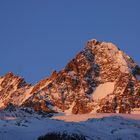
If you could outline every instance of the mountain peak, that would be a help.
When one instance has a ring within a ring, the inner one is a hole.
[[[101,65],[105,65],[106,63],[110,63],[114,66],[113,67],[119,68],[121,72],[126,73],[127,73],[131,72],[134,67],[136,67],[137,64],[132,60],[132,58],[127,55],[117,47],[117,46],[110,42],[100,42],[95,39],[93,39],[89,41],[88,42],[84,50],[91,51],[94,55],[94,60],[98,62],[95,63],[101,63]]]
[[[92,47],[96,45],[100,44],[100,42],[95,39],[90,39],[87,43],[87,45],[85,46]]]

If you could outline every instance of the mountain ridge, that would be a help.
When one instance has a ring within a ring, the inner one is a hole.
[[[140,68],[133,60],[133,59],[126,54],[113,44],[109,42],[100,42],[94,39],[88,41],[84,49],[73,58],[63,69],[58,72],[58,73],[54,70],[50,77],[44,79],[34,85],[27,84],[23,78],[16,76],[12,73],[9,73],[2,77],[0,77],[0,108],[3,109],[7,107],[9,103],[11,103],[16,106],[30,107],[37,111],[50,112],[62,112],[76,114],[81,114],[93,112],[116,113],[130,113],[135,112],[135,109],[139,111],[140,109]]]

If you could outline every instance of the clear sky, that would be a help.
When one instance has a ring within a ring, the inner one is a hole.
[[[34,83],[51,74],[51,72],[55,69],[58,71],[66,65],[84,46],[86,41],[92,38],[103,41],[110,41],[118,45],[120,49],[121,49],[131,56],[139,65],[140,63],[140,0],[0,0],[0,76],[10,71],[14,72],[16,74],[23,76],[26,80],[28,82]]]

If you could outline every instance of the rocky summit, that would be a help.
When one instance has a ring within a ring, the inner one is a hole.
[[[73,58],[65,67],[65,68],[58,72],[54,71],[50,77],[42,80],[35,85],[27,84],[22,77],[17,76],[12,73],[9,73],[4,76],[0,77],[0,109],[2,110],[6,108],[11,104],[17,107],[33,108],[35,111],[48,112],[63,112],[67,114],[82,114],[94,112],[101,113],[135,113],[140,112],[140,67],[133,61],[131,57],[126,54],[113,44],[109,42],[100,42],[94,39],[89,41],[88,41],[84,49]]]

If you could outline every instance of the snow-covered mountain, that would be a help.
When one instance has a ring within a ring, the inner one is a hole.
[[[25,107],[32,108],[37,111],[50,112],[64,112],[68,114],[83,114],[92,112],[115,113],[135,113],[140,112],[140,67],[126,54],[113,44],[109,42],[100,42],[94,39],[89,41],[88,41],[84,49],[73,58],[66,66],[66,67],[59,72],[54,71],[50,77],[44,79],[35,85],[31,85],[26,83],[22,77],[16,76],[12,73],[9,73],[4,76],[0,77],[0,108],[3,109],[7,107],[11,103],[18,107]]]

